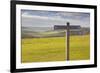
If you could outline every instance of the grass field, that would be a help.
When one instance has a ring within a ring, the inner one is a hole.
[[[50,37],[52,38],[48,37],[50,38],[26,38],[22,39],[22,63],[31,62],[40,62],[55,61],[62,61],[66,60],[66,37]],[[90,58],[90,37],[89,35],[86,35],[82,36],[71,36],[70,39],[70,60],[85,60]]]

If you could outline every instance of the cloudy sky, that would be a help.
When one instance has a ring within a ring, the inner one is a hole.
[[[90,25],[90,14],[88,13],[84,13],[72,12],[68,12],[54,11],[45,11],[31,10],[21,10],[22,25],[24,27],[53,27],[55,25],[66,25],[66,22],[70,22],[70,25],[79,25],[83,27],[89,27]]]

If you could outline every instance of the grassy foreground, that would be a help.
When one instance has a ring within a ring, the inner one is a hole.
[[[22,63],[31,62],[40,62],[55,61],[62,61],[66,60],[66,37],[54,37],[50,38],[26,38],[22,39]],[[86,36],[71,36],[70,39],[70,60],[82,60],[89,59],[90,57],[90,39],[89,35],[84,35]]]

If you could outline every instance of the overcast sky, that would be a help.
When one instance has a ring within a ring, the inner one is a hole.
[[[90,25],[90,14],[88,13],[84,13],[72,12],[68,12],[54,11],[42,11],[38,10],[40,11],[34,10],[21,10],[22,24],[22,26],[27,27],[53,27],[55,25],[66,25],[66,22],[70,22],[71,25],[79,25],[83,27],[89,27]]]

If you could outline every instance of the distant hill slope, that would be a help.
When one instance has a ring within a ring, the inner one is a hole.
[[[38,32],[40,33],[36,32],[24,32],[26,31],[22,32],[22,38],[33,38],[46,37],[57,37],[58,36],[59,37],[67,35],[65,33],[67,32],[63,31],[55,31],[43,32]]]
[[[62,29],[64,30],[54,30],[50,28],[45,28],[47,27],[41,28],[40,27],[38,28],[39,27],[35,28],[30,27],[32,28],[27,27],[29,28],[26,27],[22,27],[21,33],[21,37],[24,38],[38,38],[43,37],[41,38],[46,37],[62,37],[66,35],[66,30]],[[78,31],[71,30],[70,35],[76,35],[89,34],[90,33],[90,29],[88,28],[81,28],[81,31],[80,30]],[[82,32],[82,34],[77,34],[76,32]],[[36,29],[39,31],[34,30]],[[46,30],[46,31],[45,32],[45,30]],[[73,31],[74,31],[74,32],[73,33]]]

